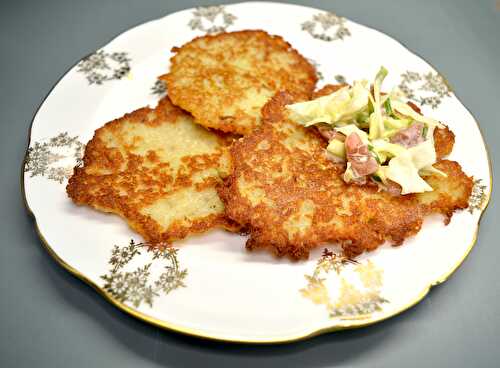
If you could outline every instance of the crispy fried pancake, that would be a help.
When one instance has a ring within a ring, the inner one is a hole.
[[[263,123],[259,130],[235,143],[231,148],[233,171],[218,192],[225,204],[227,216],[247,227],[250,233],[247,249],[269,248],[278,256],[287,255],[295,259],[306,258],[311,248],[327,242],[339,242],[348,256],[355,256],[366,250],[374,249],[387,240],[397,246],[406,238],[417,233],[420,229],[425,215],[431,213],[443,213],[449,219],[455,209],[466,208],[473,181],[463,173],[456,162],[442,160],[436,166],[448,174],[448,178],[434,176],[429,178],[429,184],[435,188],[434,192],[417,195],[393,196],[386,192],[378,192],[376,187],[349,185],[345,184],[340,175],[343,169],[326,158],[325,151],[326,142],[312,129],[305,128],[287,120],[284,110],[284,105],[297,101],[290,93],[280,92],[262,109]]]
[[[314,99],[331,94],[341,88],[348,85],[349,84],[343,83],[341,84],[328,84],[319,89],[314,92],[312,98]]]
[[[471,194],[473,185],[472,178],[464,174],[460,166],[457,162],[448,160],[441,160],[432,166],[447,174],[447,177],[435,175],[424,178],[435,191],[416,194],[417,199],[420,205],[422,205],[426,213],[440,213],[444,215],[446,225],[450,221],[454,211],[458,209],[466,209],[469,204],[469,198]]]
[[[451,152],[453,148],[455,140],[455,136],[453,132],[446,126],[442,128],[435,129],[433,135],[436,154],[438,159],[448,156]]]
[[[124,218],[130,226],[150,242],[169,242],[215,227],[234,229],[234,224],[224,216],[224,207],[214,187],[228,171],[229,156],[226,139],[194,123],[191,117],[173,105],[167,97],[163,99],[155,109],[142,108],[108,123],[97,130],[91,141],[87,144],[82,167],[76,167],[67,187],[68,196],[77,204],[88,205],[101,211],[114,213]]]
[[[170,72],[160,78],[167,83],[169,94],[174,104],[191,113],[195,118],[196,122],[207,127],[243,135],[248,134],[260,125],[260,109],[279,90],[287,90],[306,94],[309,98],[314,89],[317,80],[315,69],[308,61],[279,36],[272,36],[263,31],[255,30],[248,30],[198,37],[179,48],[172,49],[177,54],[172,57]]]

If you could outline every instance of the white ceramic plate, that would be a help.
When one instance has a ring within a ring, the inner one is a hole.
[[[47,249],[65,268],[92,286],[116,306],[145,321],[180,332],[222,340],[263,343],[292,341],[328,331],[368,325],[395,315],[419,302],[432,286],[444,281],[462,262],[475,242],[479,219],[490,197],[491,177],[488,155],[477,123],[456,97],[443,77],[427,63],[393,39],[379,32],[318,9],[283,4],[250,2],[234,5],[185,10],[136,27],[122,34],[77,64],[59,81],[42,104],[33,121],[23,180],[27,206],[35,217],[38,230]],[[167,71],[170,49],[206,33],[260,28],[282,36],[317,66],[321,83],[365,78],[371,79],[382,64],[390,70],[385,87],[399,85],[410,99],[423,106],[424,113],[446,122],[456,134],[456,144],[450,159],[459,161],[465,172],[474,176],[475,186],[469,209],[456,213],[448,227],[439,217],[427,219],[420,233],[397,248],[386,246],[362,256],[355,265],[329,253],[337,250],[332,244],[322,256],[323,248],[314,252],[308,261],[298,262],[274,258],[266,253],[250,253],[244,250],[245,238],[219,230],[177,243],[176,249],[162,254],[149,252],[141,243],[141,239],[118,217],[73,205],[65,194],[65,185],[73,167],[81,157],[83,145],[103,123],[143,106],[154,105],[165,91],[155,78]]]

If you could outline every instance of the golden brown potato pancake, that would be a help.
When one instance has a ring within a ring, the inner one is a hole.
[[[173,105],[166,96],[154,109],[142,108],[110,122],[98,129],[86,148],[82,167],[76,167],[67,187],[68,196],[77,204],[90,206],[101,211],[114,213],[124,218],[130,226],[151,243],[168,242],[216,227],[235,229],[234,224],[225,217],[223,205],[214,187],[228,171],[229,155],[227,150],[228,140],[194,123],[192,117]]]
[[[455,209],[466,208],[472,185],[472,179],[464,174],[457,163],[443,159],[435,166],[448,174],[447,178],[436,176],[428,177],[428,182],[436,191],[419,195],[394,196],[384,191],[378,191],[376,187],[351,185],[345,184],[340,175],[344,168],[334,164],[325,157],[326,141],[313,129],[300,126],[288,120],[284,108],[286,104],[297,102],[297,97],[287,92],[280,92],[262,109],[263,123],[260,129],[234,143],[231,149],[233,166],[232,173],[218,190],[225,205],[227,216],[249,229],[248,249],[267,248],[279,256],[287,255],[294,259],[307,258],[311,248],[329,242],[340,243],[347,256],[355,256],[367,250],[373,250],[386,241],[398,246],[408,237],[417,233],[420,229],[425,215],[431,213],[443,213],[448,221]]]
[[[315,69],[308,61],[279,36],[272,36],[261,30],[247,30],[199,37],[172,51],[177,53],[171,59],[170,72],[160,78],[166,82],[171,100],[174,104],[191,113],[199,124],[226,132],[230,132],[242,135],[248,134],[260,125],[260,109],[279,89],[306,94],[309,98],[317,81]]]

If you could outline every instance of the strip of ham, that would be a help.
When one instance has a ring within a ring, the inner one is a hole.
[[[393,196],[397,196],[401,195],[402,188],[401,187],[399,184],[391,180],[387,179],[387,181],[384,187],[387,192]]]
[[[367,144],[364,144],[359,136],[355,133],[351,133],[346,139],[345,142],[347,161],[350,163],[353,170],[357,176],[365,176],[373,174],[377,171],[379,166],[377,162],[373,156],[369,152]]]
[[[422,133],[424,128],[424,123],[418,122],[407,128],[398,131],[395,135],[391,137],[390,142],[392,143],[399,144],[406,148],[409,148],[417,145],[425,140]]]
[[[317,125],[316,127],[319,133],[329,142],[334,139],[336,139],[342,142],[346,141],[345,140],[345,136],[341,133],[336,131],[334,128],[322,125]]]

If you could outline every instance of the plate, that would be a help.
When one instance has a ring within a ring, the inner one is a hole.
[[[248,2],[234,5],[208,7],[185,10],[130,29],[79,62],[67,72],[51,91],[34,116],[22,177],[26,204],[35,219],[36,227],[47,250],[63,267],[93,287],[111,303],[134,316],[158,326],[201,337],[238,342],[265,343],[288,342],[313,336],[325,332],[369,325],[396,315],[422,300],[431,287],[446,280],[462,262],[475,243],[480,217],[488,202],[491,190],[491,172],[487,151],[478,125],[470,113],[457,98],[446,79],[427,63],[392,38],[333,13],[306,7],[273,3]],[[179,242],[165,252],[150,251],[145,243],[118,217],[73,205],[66,195],[65,186],[74,166],[80,162],[85,144],[104,123],[142,106],[153,105],[166,93],[164,85],[156,77],[167,72],[171,49],[203,34],[244,29],[262,29],[282,36],[317,67],[319,83],[352,81],[363,78],[371,79],[382,64],[390,70],[385,86],[399,86],[407,98],[422,106],[424,113],[446,122],[457,136],[451,159],[460,162],[465,172],[474,177],[474,187],[468,210],[457,212],[447,227],[439,216],[427,219],[421,232],[397,248],[386,245],[353,261],[342,257],[334,244],[313,251],[308,261],[294,262],[287,259],[277,259],[266,253],[247,252],[244,248],[245,237],[221,231],[214,231]]]

